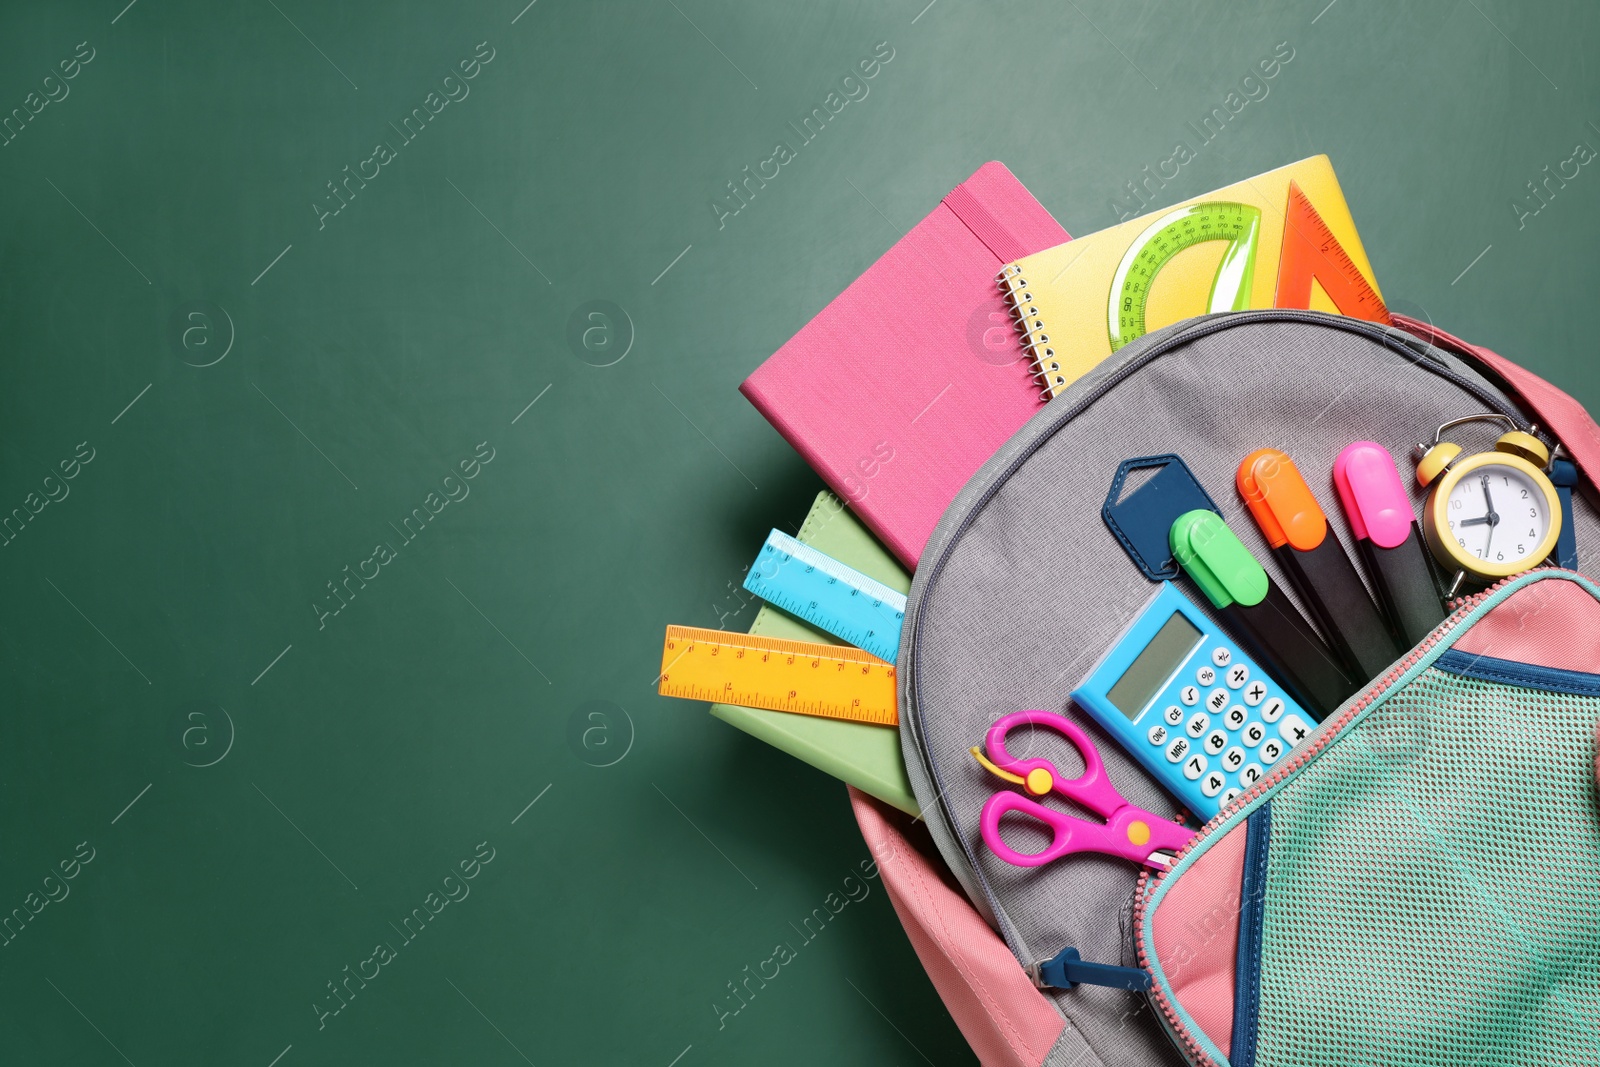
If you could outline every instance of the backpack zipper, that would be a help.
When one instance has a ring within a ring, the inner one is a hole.
[[[1372,704],[1459,626],[1477,607],[1508,584],[1525,577],[1526,573],[1503,579],[1476,594],[1452,602],[1456,608],[1432,633],[1359,697],[1344,707],[1333,720],[1323,726],[1311,744],[1295,752],[1291,758],[1224,808],[1183,847],[1166,871],[1141,870],[1135,892],[1133,915],[1138,963],[1152,975],[1148,998],[1159,1009],[1164,1025],[1191,1063],[1205,1067],[1222,1067],[1204,1051],[1180,1018],[1166,989],[1155,979],[1144,934],[1144,918],[1148,901],[1159,883],[1222,824],[1312,759],[1340,734],[1357,715]]]

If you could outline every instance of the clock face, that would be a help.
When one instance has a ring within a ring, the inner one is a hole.
[[[1509,465],[1489,463],[1466,472],[1450,489],[1445,509],[1450,535],[1462,553],[1489,566],[1504,566],[1525,562],[1531,565],[1540,561],[1536,554],[1546,540],[1552,521],[1546,492],[1527,473]]]

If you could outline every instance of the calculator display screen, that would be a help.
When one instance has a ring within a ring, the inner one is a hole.
[[[1200,642],[1203,635],[1181,612],[1175,612],[1107,693],[1107,700],[1132,721],[1136,721],[1155,695]]]

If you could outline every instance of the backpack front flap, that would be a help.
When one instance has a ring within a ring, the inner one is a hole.
[[[1439,635],[1324,727],[1314,744],[1296,752],[1243,807],[1210,825],[1169,874],[1149,879],[1136,910],[1140,957],[1154,975],[1154,1004],[1192,1062],[1240,1067],[1310,1067],[1314,1065],[1569,1064],[1600,1062],[1600,828],[1594,740],[1600,717],[1600,588],[1571,572],[1543,570],[1514,579],[1447,619]]]

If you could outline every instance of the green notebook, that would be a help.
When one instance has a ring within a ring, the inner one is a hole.
[[[907,779],[897,731],[888,727],[713,703],[711,714],[913,816],[921,812]],[[825,491],[817,496],[796,538],[902,593],[909,589],[910,577],[833,493]],[[749,632],[777,638],[837,644],[843,643],[770,605],[760,607]]]

